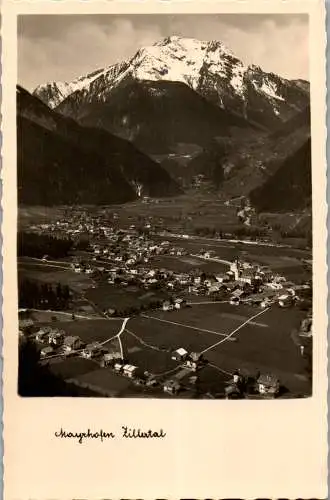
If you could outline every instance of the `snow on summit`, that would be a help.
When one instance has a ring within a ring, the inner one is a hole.
[[[243,65],[223,43],[216,41],[202,41],[192,38],[183,38],[175,35],[162,39],[154,44],[140,49],[131,59],[120,64],[111,66],[110,68],[123,67],[123,71],[115,72],[114,79],[108,78],[109,87],[116,86],[126,75],[131,74],[136,80],[162,80],[183,82],[196,89],[201,76],[201,72],[204,67],[210,71],[224,77],[228,68],[228,62],[230,58],[233,71],[232,85],[235,90],[239,91],[242,84],[242,76],[245,69]],[[57,106],[67,97],[78,90],[86,89],[99,77],[109,72],[109,68],[97,71],[89,75],[77,78],[70,82],[54,82],[41,85],[35,89],[34,94],[47,101],[48,105],[53,108]]]
[[[134,67],[134,78],[141,80],[159,80],[176,81],[186,83],[194,89],[197,88],[203,66],[207,67],[209,71],[225,76],[226,67],[226,57],[234,58],[233,54],[220,42],[211,42],[201,41],[191,38],[181,38],[177,36],[173,36],[164,39],[151,46],[146,47],[140,50],[131,62]],[[242,63],[236,59],[237,63],[243,68]]]
[[[98,70],[88,75],[80,77],[75,79],[71,82],[52,82],[40,85],[34,90],[33,94],[44,100],[43,98],[49,96],[47,103],[49,107],[53,109],[59,105],[64,99],[73,93],[86,87],[93,81],[103,74],[107,70],[101,69],[103,70]]]
[[[33,93],[52,108],[59,106],[62,102],[79,95],[86,102],[106,102],[115,88],[120,86],[122,82],[133,80],[138,81],[166,81],[183,83],[221,107],[233,107],[239,112],[243,109],[244,117],[248,99],[252,91],[256,97],[261,99],[274,115],[278,116],[280,103],[286,104],[287,97],[286,87],[294,88],[295,93],[298,89],[298,85],[293,81],[286,80],[274,74],[263,72],[259,66],[253,65],[246,66],[220,41],[205,41],[173,35],[162,39],[151,45],[139,49],[133,57],[85,76],[80,77],[70,82],[55,82],[39,86]]]

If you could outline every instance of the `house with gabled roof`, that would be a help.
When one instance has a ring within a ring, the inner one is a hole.
[[[102,346],[97,342],[95,342],[87,345],[83,350],[81,354],[81,356],[87,359],[91,359],[101,354],[102,350]]]
[[[279,380],[275,375],[271,374],[261,374],[258,378],[256,382],[257,384],[257,389],[260,395],[267,397],[273,398],[277,396],[279,392],[280,386]]]
[[[183,348],[177,348],[172,354],[171,359],[177,361],[185,361],[188,355],[188,352]]]
[[[115,365],[115,363],[121,360],[122,360],[122,356],[119,350],[112,350],[110,351],[105,353],[101,361],[101,366],[103,366],[103,367]]]
[[[203,354],[195,352],[192,352],[186,357],[184,365],[188,368],[194,371],[199,370],[197,369],[201,368],[204,363],[204,361]]]
[[[181,387],[180,383],[176,380],[169,380],[165,382],[163,386],[164,392],[166,392],[172,395],[177,394],[179,391]]]
[[[63,342],[63,347],[64,351],[69,352],[73,351],[77,349],[81,346],[81,341],[79,337],[77,336],[66,336]]]

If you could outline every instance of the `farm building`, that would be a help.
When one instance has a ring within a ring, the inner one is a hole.
[[[174,380],[169,380],[165,382],[163,387],[164,391],[170,394],[174,394],[178,393],[181,387],[178,381]]]
[[[292,305],[292,295],[290,294],[284,294],[279,297],[278,298],[278,303],[280,307],[288,307]]]
[[[48,347],[43,348],[40,353],[40,356],[43,358],[47,357],[53,353],[54,351],[54,349],[50,346],[46,346]]]
[[[232,294],[230,300],[230,304],[234,305],[239,304],[240,301],[244,295],[244,291],[240,289],[236,289]]]
[[[184,348],[180,348],[178,349],[172,353],[172,360],[179,361],[185,361],[188,355],[188,353]]]
[[[117,361],[122,359],[121,354],[119,351],[112,351],[104,354],[103,358],[101,361],[101,365],[104,367],[112,365],[114,365],[116,362]]]
[[[83,358],[90,359],[100,354],[102,349],[102,345],[101,347],[97,342],[93,342],[95,343],[88,344],[82,352],[81,354]]]
[[[81,344],[81,341],[79,337],[77,336],[69,336],[64,339],[63,344],[64,349],[66,352],[70,352],[75,350],[79,348]]]
[[[278,394],[280,386],[278,378],[274,375],[270,374],[261,374],[257,380],[257,389],[260,395],[262,395],[268,397],[274,397]]]
[[[156,378],[151,374],[150,373],[146,380],[146,386],[151,387],[153,387],[157,385],[158,383]]]
[[[46,327],[41,327],[35,334],[35,339],[37,342],[41,342],[45,341],[48,336],[51,332],[52,331],[51,327],[45,326]]]
[[[48,340],[49,344],[57,345],[58,346],[62,344],[65,336],[65,332],[61,330],[54,330],[50,332],[48,336]]]
[[[128,377],[129,378],[133,378],[137,373],[138,367],[131,365],[127,364],[123,366],[123,371],[124,375]]]
[[[174,302],[174,306],[176,309],[180,309],[186,305],[186,301],[185,300],[181,298],[176,298]]]
[[[186,367],[194,371],[195,371],[203,365],[204,361],[203,355],[200,353],[193,352],[186,358],[185,365]]]
[[[121,373],[123,369],[123,365],[124,366],[121,362],[116,362],[114,365],[114,369],[117,373]]]

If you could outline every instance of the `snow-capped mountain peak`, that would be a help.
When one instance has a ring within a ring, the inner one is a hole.
[[[308,83],[287,80],[272,73],[266,73],[258,66],[253,64],[246,66],[220,41],[205,41],[173,35],[139,49],[133,57],[85,76],[76,79],[71,82],[56,82],[39,86],[33,93],[52,108],[59,107],[63,113],[61,102],[65,101],[66,112],[72,113],[70,101],[74,104],[75,112],[82,104],[99,104],[111,99],[114,90],[127,81],[164,81],[184,83],[214,104],[262,123],[271,120],[275,121],[289,118],[291,113],[303,108],[309,102]]]
[[[66,98],[73,93],[86,87],[91,83],[98,78],[108,70],[108,69],[103,69],[97,70],[85,76],[79,77],[70,82],[52,82],[40,85],[34,90],[33,94],[39,97],[43,101],[48,100],[46,102],[51,109],[55,108]]]
[[[239,69],[243,69],[242,63],[234,57],[230,50],[220,42],[212,41],[210,42],[202,41],[192,38],[183,38],[175,35],[161,40],[152,45],[139,50],[131,62],[133,76],[138,80],[162,80],[184,82],[196,90],[201,75],[202,67],[207,66],[211,72],[225,73],[226,59],[232,58]],[[236,84],[238,71],[234,68],[234,72],[236,77],[234,86]]]

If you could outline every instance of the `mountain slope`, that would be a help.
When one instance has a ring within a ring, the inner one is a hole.
[[[131,144],[102,130],[81,127],[74,121],[52,111],[46,105],[19,86],[17,90],[18,166],[21,202],[37,204],[42,201],[52,203],[109,203],[129,201],[143,194],[151,196],[166,196],[180,193],[180,188],[160,165],[139,151]],[[40,177],[40,185],[34,199],[32,178],[37,184]],[[45,195],[49,189],[49,196]]]
[[[66,105],[61,107],[61,111],[75,118],[79,117],[81,106],[106,103],[112,90],[123,84],[128,80],[182,82],[219,107],[238,114],[267,128],[272,128],[278,123],[288,119],[308,104],[309,98],[308,82],[301,80],[288,80],[272,73],[265,73],[260,67],[253,65],[246,66],[226,47],[219,41],[206,42],[194,39],[172,36],[159,41],[153,45],[140,49],[131,59],[106,68],[91,78],[83,77],[70,83],[54,83],[39,86],[34,93],[53,107],[66,100]]]
[[[311,206],[311,139],[309,138],[295,153],[285,160],[273,175],[261,186],[253,190],[250,194],[251,201],[259,211],[289,211],[299,209],[304,209]]]
[[[265,183],[287,159],[296,153],[310,137],[311,132],[310,125],[310,109],[309,106],[277,128],[270,134],[258,137],[253,141],[248,140],[238,143],[234,138],[227,149],[227,153],[223,156],[224,181],[221,188],[230,195],[235,196],[248,195],[250,191]]]
[[[79,111],[80,124],[102,128],[131,141],[139,148],[148,153],[165,153],[175,150],[177,144],[193,144],[201,146],[207,145],[213,137],[231,136],[236,131],[250,133],[252,128],[246,120],[214,106],[183,83],[171,82],[128,81],[112,91],[108,97],[107,101],[101,104],[84,104]],[[68,104],[65,100],[58,109],[66,114]]]
[[[135,191],[125,180],[122,176],[117,175],[109,169],[103,158],[93,153],[84,151],[69,141],[39,125],[18,115],[17,122],[17,130],[18,152],[17,160],[18,192],[18,204],[37,205],[76,204],[95,204],[122,203],[136,198]]]

